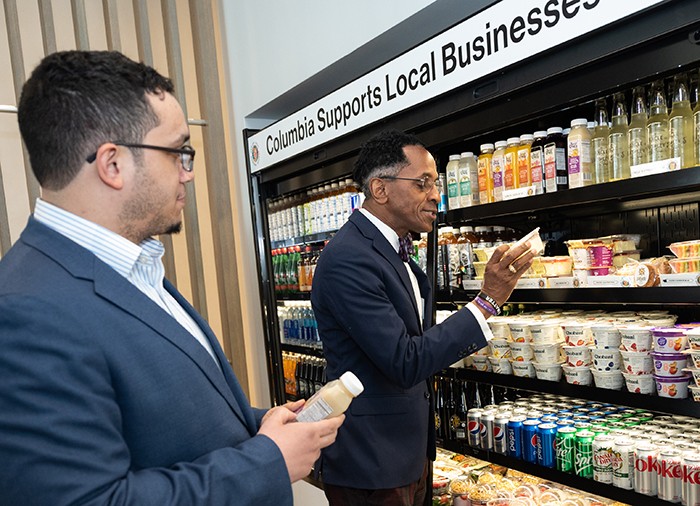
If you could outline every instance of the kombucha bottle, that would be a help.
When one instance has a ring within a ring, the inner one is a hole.
[[[567,136],[569,188],[576,188],[590,185],[594,183],[594,177],[591,165],[590,147],[591,139],[590,133],[587,127],[587,120],[584,118],[578,118],[571,121],[571,130]]]
[[[633,91],[633,95],[629,128],[628,142],[629,146],[629,162],[630,166],[646,163],[649,161],[649,140],[646,125],[648,117],[647,112],[645,90],[643,86],[636,86]]]
[[[649,142],[649,161],[653,162],[668,159],[670,154],[669,145],[669,118],[665,95],[664,84],[662,80],[657,80],[652,85],[652,90],[650,100],[649,118],[647,120],[647,130]]]
[[[610,179],[608,142],[609,132],[607,109],[607,103],[605,98],[595,100],[595,115],[596,125],[594,129],[594,133],[591,139],[591,146],[593,169],[595,177],[594,182],[598,184],[608,182]]]
[[[629,132],[628,121],[624,93],[618,92],[613,97],[612,125],[608,139],[608,148],[610,159],[610,171],[611,181],[615,181],[630,178],[629,149],[629,142],[628,138]]]
[[[674,77],[674,88],[671,111],[669,118],[670,157],[679,157],[681,161],[681,168],[688,168],[694,166],[695,162],[694,155],[694,146],[693,139],[694,135],[693,122],[693,113],[691,108],[688,89],[685,76],[681,74]]]

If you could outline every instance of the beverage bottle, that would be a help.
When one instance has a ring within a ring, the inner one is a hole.
[[[534,134],[524,134],[520,136],[519,141],[516,158],[517,159],[518,187],[527,187],[531,185],[531,165],[530,152],[534,139]]]
[[[460,154],[453,154],[449,156],[449,160],[446,169],[447,190],[448,200],[448,209],[452,210],[461,207],[460,203],[459,172],[459,168]]]
[[[695,165],[693,138],[694,138],[693,115],[690,103],[690,99],[685,75],[681,74],[674,77],[674,82],[672,104],[669,120],[670,157],[679,157],[681,161],[680,168],[688,168]]]
[[[451,440],[456,440],[456,431],[459,427],[459,422],[455,423],[455,417],[457,408],[452,379],[445,379],[446,391],[446,395],[444,407],[444,413],[443,418],[446,423],[446,437]]]
[[[340,227],[338,225],[338,221],[337,212],[339,207],[338,203],[338,199],[340,194],[339,182],[335,182],[331,184],[331,188],[329,193],[328,202],[328,230],[336,230]]]
[[[420,233],[420,239],[418,242],[416,250],[418,259],[416,263],[424,271],[422,272],[427,272],[427,233]]]
[[[444,439],[444,420],[441,418],[444,410],[444,406],[442,385],[442,381],[440,377],[435,377],[434,385],[435,399],[435,426],[436,436],[439,438]]]
[[[472,152],[464,152],[460,154],[459,169],[459,175],[460,195],[461,203],[460,208],[468,207],[480,204],[480,198],[478,184],[478,166],[477,161]]]
[[[444,227],[443,232],[443,243],[446,250],[447,267],[446,274],[447,275],[446,282],[448,288],[461,288],[460,284],[458,280],[460,268],[460,253],[456,235],[453,227]]]
[[[457,240],[459,251],[459,261],[460,265],[461,281],[474,279],[475,273],[473,262],[473,244],[477,244],[478,240],[475,235],[471,226],[462,226],[460,229],[460,234]],[[458,280],[458,284],[461,288],[462,286]]]
[[[440,199],[438,205],[438,213],[445,213],[448,208],[448,197],[446,183],[446,178],[444,173],[439,173],[438,178],[440,186]]]
[[[303,234],[307,235],[311,234],[311,218],[312,220],[311,211],[311,191],[307,190],[305,193],[303,205],[304,209],[303,211],[304,215],[304,230]]]
[[[624,93],[618,92],[613,97],[612,124],[608,138],[608,150],[610,158],[610,171],[611,181],[615,181],[630,178],[629,147],[629,141],[628,137],[629,133],[628,121]]]
[[[306,251],[302,252],[299,252],[297,267],[298,288],[300,292],[307,292],[307,281],[306,277],[307,273],[305,266],[306,260]]]
[[[295,200],[295,207],[297,219],[296,228],[296,232],[295,236],[300,237],[305,234],[305,218],[304,211],[305,213],[304,202],[304,197],[301,193],[296,195]]]
[[[646,103],[646,96],[644,86],[638,86],[633,89],[633,95],[628,137],[629,141],[629,164],[632,166],[649,162],[649,139],[646,125],[648,117]]]
[[[544,150],[545,140],[547,135],[547,131],[536,131],[534,134],[534,139],[532,144],[530,147],[530,180],[532,185],[534,186],[535,194],[543,194],[545,190],[544,173]]]
[[[492,202],[494,201],[493,190],[493,176],[491,168],[491,163],[494,151],[494,144],[487,143],[480,146],[480,153],[477,164],[478,178],[479,202],[483,204]]]
[[[506,231],[506,227],[502,226],[494,226],[493,229],[492,246],[496,247],[507,243],[509,238]]]
[[[317,391],[305,404],[295,419],[299,422],[312,422],[339,416],[346,411],[353,399],[362,393],[364,387],[360,380],[351,371],[346,371],[337,379],[329,382]]]
[[[567,138],[568,152],[568,166],[569,188],[576,188],[590,185],[594,183],[594,178],[591,167],[590,146],[590,134],[587,127],[587,120],[583,118],[578,118],[571,121],[571,130]]]
[[[504,180],[504,190],[510,190],[519,188],[519,174],[517,164],[517,155],[520,141],[519,137],[512,137],[507,139],[507,145],[504,154],[504,164],[503,168]]]
[[[298,291],[299,287],[298,280],[298,259],[299,251],[300,247],[298,245],[288,248],[289,254],[288,252],[289,259],[287,269],[287,292],[294,292]]]
[[[693,111],[693,115],[694,133],[693,137],[694,153],[694,162],[696,166],[700,164],[700,82],[697,77],[693,81],[692,89],[694,106]]]
[[[467,437],[468,429],[467,425],[468,421],[468,412],[469,408],[468,406],[466,390],[464,387],[464,382],[458,382],[455,385],[456,390],[457,404],[455,415],[455,421],[459,423],[458,427],[455,428],[455,439],[458,441],[466,441]]]
[[[441,227],[438,229],[437,248],[437,288],[443,290],[448,288],[449,276],[448,272],[449,268],[449,259],[447,251],[447,243],[445,235],[446,229],[448,227]]]
[[[587,128],[591,137],[593,136],[595,130],[596,122],[594,121],[588,121],[587,124]]]
[[[493,190],[494,202],[499,202],[503,200],[505,156],[505,150],[507,145],[507,141],[497,141],[495,144],[495,150],[492,157],[492,168]]]
[[[649,142],[649,161],[651,162],[668,159],[670,154],[669,145],[669,121],[668,112],[665,95],[664,84],[662,80],[658,80],[653,82],[650,100],[649,117],[647,120],[647,130]]]
[[[548,193],[568,189],[568,171],[566,153],[566,141],[561,127],[551,127],[547,129],[547,135],[544,146],[544,178],[545,192]]]
[[[279,294],[286,294],[288,290],[288,250],[285,246],[280,250],[279,259]]]
[[[477,240],[478,246],[481,248],[487,248],[493,246],[492,241],[492,236],[490,233],[490,227],[486,226],[476,226],[475,229],[475,233]]]
[[[591,139],[591,148],[593,172],[595,177],[594,182],[598,184],[608,182],[610,179],[609,160],[608,141],[610,130],[608,123],[607,102],[605,98],[600,98],[595,101],[595,119],[596,125],[594,129],[594,133]]]

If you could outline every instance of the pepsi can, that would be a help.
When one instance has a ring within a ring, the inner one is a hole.
[[[484,410],[481,414],[480,427],[481,449],[486,450],[493,450],[493,427],[496,410]]]
[[[541,423],[539,420],[527,419],[523,421],[522,432],[522,459],[528,462],[537,463],[537,426]]]
[[[522,431],[523,423],[526,419],[526,415],[517,415],[510,418],[507,428],[507,433],[508,455],[515,458],[522,459]]]
[[[551,415],[545,415],[540,418],[541,422],[546,423],[557,423],[555,422],[559,419],[555,416]]]
[[[565,426],[572,426],[574,425],[574,421],[572,419],[568,418],[560,418],[556,421],[556,425],[560,427]]]
[[[481,448],[480,431],[480,425],[481,415],[483,410],[479,408],[473,408],[468,410],[467,415],[468,441],[469,445],[475,448]]]
[[[554,468],[556,464],[555,442],[557,430],[556,424],[552,423],[542,423],[537,426],[537,436],[536,440],[537,456],[537,462],[539,466]]]
[[[510,414],[506,412],[500,412],[495,415],[493,426],[493,448],[495,452],[505,455],[508,455],[508,440],[507,436],[508,424],[510,418]]]
[[[534,420],[539,420],[540,418],[543,414],[541,411],[532,409],[534,410],[528,410],[526,417],[527,415],[527,419]]]

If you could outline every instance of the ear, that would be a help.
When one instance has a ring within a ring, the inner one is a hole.
[[[385,204],[388,199],[387,188],[384,181],[379,178],[374,178],[370,180],[369,188],[370,186],[370,192],[374,201],[375,201],[379,204]]]
[[[124,159],[120,154],[118,146],[112,143],[105,143],[98,148],[95,163],[96,171],[99,178],[104,184],[113,189],[120,190],[124,187],[124,180],[122,166]]]

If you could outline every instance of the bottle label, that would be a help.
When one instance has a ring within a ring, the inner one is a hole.
[[[526,148],[519,149],[517,153],[517,166],[519,182],[519,186],[522,187],[530,186],[531,170],[530,151],[529,147],[524,147]]]
[[[504,157],[504,189],[515,189],[516,167],[516,162],[515,158],[512,153],[506,153]]]
[[[316,395],[308,400],[301,412],[298,413],[296,420],[299,422],[313,422],[322,420],[328,417],[333,411],[329,404],[321,397]]]

